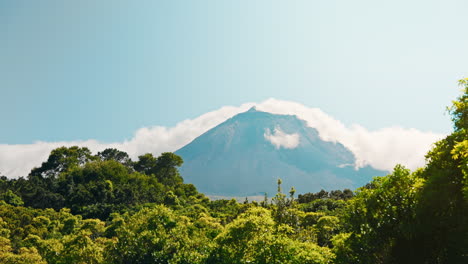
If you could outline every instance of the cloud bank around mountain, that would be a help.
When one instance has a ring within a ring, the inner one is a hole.
[[[292,149],[296,148],[299,144],[299,134],[295,133],[291,134],[287,134],[284,132],[278,127],[276,129],[275,127],[273,134],[271,132],[269,128],[267,128],[264,134],[264,138],[272,144],[278,149],[282,147],[286,149]]]
[[[61,146],[86,146],[96,153],[107,148],[116,148],[126,152],[134,159],[145,153],[152,153],[156,155],[168,151],[175,151],[187,144],[200,135],[238,113],[245,112],[254,105],[258,110],[278,114],[284,114],[295,115],[306,122],[309,126],[317,129],[321,138],[326,141],[339,142],[351,150],[355,155],[357,160],[355,167],[370,165],[377,169],[390,170],[398,163],[413,169],[425,165],[424,156],[434,142],[444,137],[445,135],[411,129],[406,129],[397,126],[370,131],[359,125],[346,126],[341,122],[326,114],[318,108],[311,108],[298,103],[273,99],[269,99],[259,103],[245,103],[238,107],[228,106],[219,109],[202,115],[194,119],[185,120],[172,127],[157,126],[138,129],[132,138],[123,142],[105,143],[94,140],[59,142],[36,142],[32,144],[0,144],[0,173],[9,177],[26,176],[33,167],[40,166],[42,162],[46,160],[51,150]],[[285,133],[276,129],[269,137],[271,142],[279,147],[294,147],[294,144],[299,143],[299,138],[287,137]]]

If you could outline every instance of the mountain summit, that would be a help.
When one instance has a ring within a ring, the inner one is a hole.
[[[256,106],[252,106],[247,112],[256,112],[259,110],[257,110]]]
[[[293,185],[299,193],[314,192],[323,189],[327,190],[348,188],[353,189],[365,185],[374,176],[386,175],[386,172],[367,167],[356,170],[354,166],[356,160],[354,154],[340,143],[323,141],[319,136],[317,130],[307,126],[305,122],[292,115],[279,115],[258,111],[254,106],[246,112],[237,115],[206,132],[176,152],[184,159],[184,164],[181,168],[181,172],[186,182],[195,184],[200,191],[211,195],[240,196],[258,195],[266,192],[272,195],[276,192],[277,179],[281,178],[286,191]]]

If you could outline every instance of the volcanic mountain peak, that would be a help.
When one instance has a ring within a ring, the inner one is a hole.
[[[186,181],[195,184],[199,190],[208,194],[235,196],[255,195],[266,192],[271,194],[275,192],[277,179],[282,178],[285,189],[294,186],[299,193],[312,192],[322,189],[329,189],[357,188],[367,183],[372,177],[385,174],[385,172],[375,170],[369,167],[357,170],[352,166],[343,166],[343,164],[355,164],[356,159],[352,152],[339,143],[323,141],[319,136],[317,130],[307,126],[306,122],[291,115],[279,115],[259,111],[253,106],[252,108],[229,119],[212,129],[206,132],[176,152],[184,159],[184,164],[181,168],[181,172]]]
[[[258,111],[256,107],[257,106],[253,106],[247,111],[245,112],[257,112]]]

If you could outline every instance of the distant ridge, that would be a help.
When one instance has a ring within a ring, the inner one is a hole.
[[[234,196],[254,196],[266,193],[273,195],[276,191],[276,183],[278,178],[282,178],[285,191],[293,185],[299,193],[314,192],[324,189],[328,190],[348,188],[353,189],[364,185],[370,181],[372,177],[384,175],[388,172],[374,169],[370,166],[356,170],[354,166],[356,159],[352,152],[339,143],[329,142],[321,140],[316,129],[307,126],[305,122],[292,115],[278,115],[260,111],[254,106],[247,111],[234,116],[198,137],[182,148],[175,152],[184,159],[184,164],[181,168],[181,172],[186,182],[195,184],[200,191],[211,195]]]

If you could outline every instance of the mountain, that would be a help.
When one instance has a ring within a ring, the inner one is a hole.
[[[287,192],[291,186],[295,187],[298,193],[315,192],[321,189],[327,190],[348,188],[353,189],[364,185],[370,181],[372,177],[388,174],[387,172],[376,170],[369,166],[356,170],[354,166],[356,159],[353,153],[340,143],[330,142],[321,140],[316,129],[307,126],[305,122],[292,115],[279,115],[259,111],[253,107],[249,111],[236,115],[201,135],[185,146],[175,152],[183,158],[184,163],[180,170],[186,182],[194,184],[200,191],[210,195],[235,196],[246,196],[261,195],[266,192],[270,197],[276,193],[278,177],[282,179],[284,191]]]

